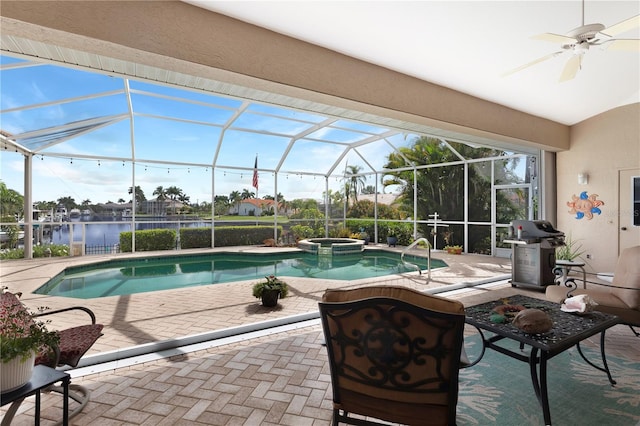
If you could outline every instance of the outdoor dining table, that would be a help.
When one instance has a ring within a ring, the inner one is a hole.
[[[472,361],[471,366],[478,363],[488,348],[529,364],[531,378],[535,394],[543,410],[545,425],[551,425],[551,419],[548,396],[547,381],[547,361],[575,345],[580,355],[588,364],[601,371],[605,372],[611,385],[615,385],[606,361],[605,348],[605,330],[621,322],[617,316],[595,311],[584,314],[569,313],[562,311],[559,304],[522,295],[514,295],[489,302],[465,308],[467,323],[477,328],[482,340],[481,353]],[[499,323],[492,321],[493,309],[500,305],[520,305],[526,308],[537,308],[547,313],[553,321],[553,328],[544,334],[528,334],[509,322]],[[587,359],[580,346],[580,342],[600,332],[600,347],[602,366],[597,365]],[[500,343],[509,340],[519,342],[519,351],[515,351]],[[529,352],[523,350],[525,346],[531,347]],[[484,332],[488,332],[486,337]]]

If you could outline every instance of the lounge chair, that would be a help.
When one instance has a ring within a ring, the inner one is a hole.
[[[636,332],[633,327],[640,327],[640,245],[624,249],[618,260],[611,282],[598,282],[586,280],[583,289],[578,288],[574,278],[568,278],[563,285],[551,286],[546,287],[546,297],[554,302],[563,303],[565,298],[586,293],[598,304],[594,309],[619,316],[624,324],[629,325],[634,334],[640,337],[640,333]]]

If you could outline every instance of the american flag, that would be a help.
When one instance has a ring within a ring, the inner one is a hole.
[[[252,186],[256,188],[257,191],[258,189],[258,178],[257,159],[257,155],[256,157],[254,167],[253,178],[252,182]]]

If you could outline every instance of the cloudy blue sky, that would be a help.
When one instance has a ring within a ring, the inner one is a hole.
[[[131,80],[127,84],[120,78],[52,65],[22,66],[28,63],[21,59],[2,56],[0,78],[1,125],[3,130],[15,136],[37,153],[33,161],[33,201],[51,201],[66,196],[73,197],[77,203],[87,200],[97,203],[130,198],[127,192],[134,179],[150,199],[156,187],[178,186],[193,202],[210,201],[212,192],[221,196],[246,189],[256,192],[252,185],[252,170],[257,156],[260,173],[258,196],[273,195],[277,189],[273,171],[278,170],[277,191],[290,200],[298,198],[321,198],[326,188],[323,175],[331,173],[328,183],[330,191],[341,189],[341,177],[346,165],[355,165],[366,171],[381,169],[393,147],[407,146],[416,135],[391,134],[389,129],[339,119],[326,126],[329,117],[235,99]],[[4,149],[0,161],[0,178],[11,188],[24,194],[24,161],[21,155]],[[379,139],[347,154],[339,161],[347,146],[370,138]],[[366,177],[366,183],[374,186],[375,176]],[[133,126],[130,113],[130,105],[134,113]],[[125,91],[130,90],[131,106]]]

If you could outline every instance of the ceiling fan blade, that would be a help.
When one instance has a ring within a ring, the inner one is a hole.
[[[638,15],[633,17],[613,25],[613,26],[606,28],[600,32],[607,35],[612,36],[625,32],[634,28],[640,27],[640,15]]]
[[[532,66],[563,53],[563,51],[559,51],[544,56],[528,63],[506,72],[501,77],[505,77],[525,69]]]
[[[576,75],[578,71],[581,67],[581,63],[583,55],[578,54],[576,55],[572,55],[566,64],[564,68],[560,77],[559,82],[564,82],[573,79]]]
[[[531,37],[532,39],[546,41],[560,44],[575,43],[576,39],[572,37],[551,33],[545,33],[537,35]]]
[[[613,39],[608,42],[608,49],[613,50],[638,51],[640,51],[640,39]]]

